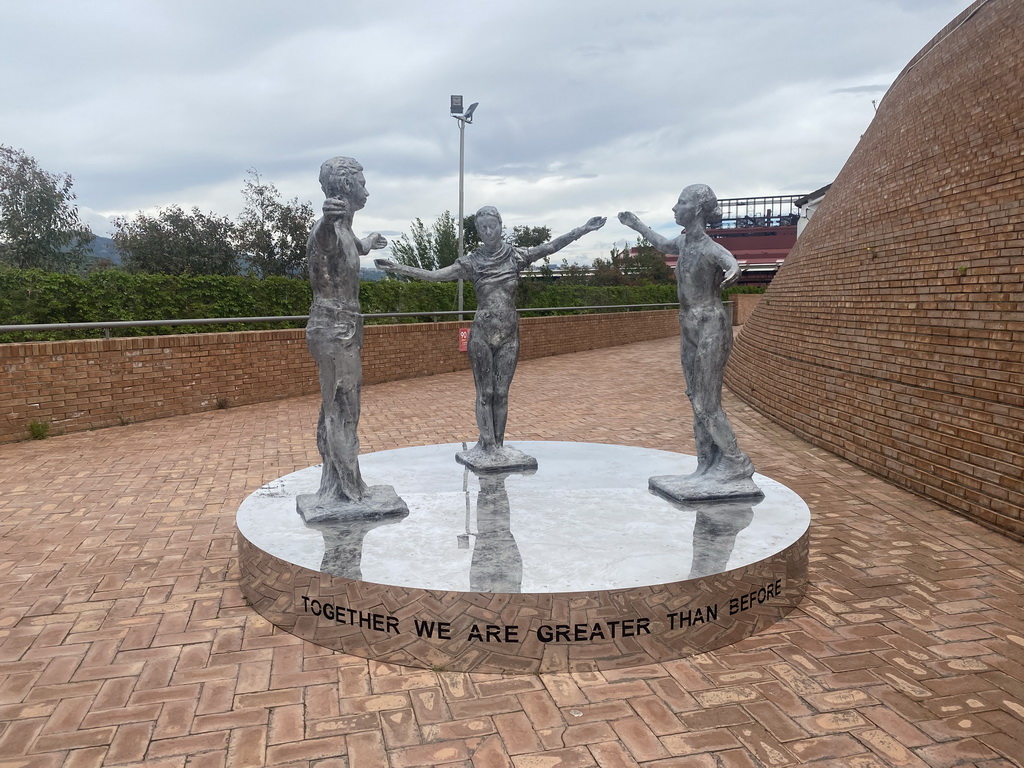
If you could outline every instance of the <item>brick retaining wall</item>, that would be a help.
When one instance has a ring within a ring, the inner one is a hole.
[[[744,325],[761,300],[763,294],[741,294],[737,293],[730,296],[730,300],[733,305],[733,325],[738,326]]]
[[[50,423],[50,434],[86,430],[212,409],[316,393],[317,387],[316,367],[307,349],[304,329],[6,344],[0,345],[0,443],[27,438],[31,421]],[[677,310],[521,318],[522,360],[618,345],[679,334]],[[363,353],[364,384],[436,374],[468,368],[467,355],[457,350],[457,331],[470,323],[446,322],[366,326]]]

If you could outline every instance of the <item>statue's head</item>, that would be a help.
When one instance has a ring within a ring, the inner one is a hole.
[[[488,205],[480,208],[476,213],[476,220],[478,220],[482,217],[491,217],[497,220],[500,227],[502,224],[502,219],[500,214],[496,207]]]
[[[698,216],[703,224],[721,219],[722,213],[716,195],[708,185],[701,184],[687,186],[681,193],[677,203],[673,209],[677,223],[681,226],[688,226],[687,221],[692,222]]]
[[[329,159],[322,164],[319,177],[319,181],[326,197],[344,199],[354,203],[354,209],[362,209],[368,195],[365,189],[365,179],[363,175],[363,167],[351,157],[340,156]]]
[[[501,242],[503,231],[503,225],[501,216],[498,210],[493,206],[483,206],[477,212],[475,216],[475,222],[477,233],[483,243],[492,247]]]

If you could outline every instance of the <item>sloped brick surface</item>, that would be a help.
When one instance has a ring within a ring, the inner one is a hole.
[[[786,619],[738,645],[680,661],[613,671],[508,677],[401,668],[337,654],[280,632],[243,604],[237,583],[234,516],[239,501],[264,482],[318,461],[313,436],[318,399],[302,397],[0,447],[0,766],[316,766],[320,768],[399,768],[435,765],[486,768],[837,766],[976,766],[1006,768],[1024,760],[1024,546],[872,476],[785,431],[726,393],[726,404],[742,445],[762,472],[799,491],[812,509],[811,585],[807,599]],[[674,338],[522,363],[513,388],[510,439],[575,439],[692,452],[691,426]],[[472,381],[467,371],[365,387],[362,427],[364,451],[473,438]]]
[[[1024,541],[1024,179],[1024,99],[1024,4],[1018,0],[976,0],[919,53],[884,96],[872,121],[761,302],[747,320],[727,371],[727,383],[744,399],[788,429],[882,477]]]

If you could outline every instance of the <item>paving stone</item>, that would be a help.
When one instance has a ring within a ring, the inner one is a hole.
[[[298,398],[1,446],[0,471],[7,490],[0,503],[0,758],[13,765],[52,766],[136,765],[204,768],[265,763],[326,768],[444,764],[477,768],[742,768],[794,764],[856,768],[965,765],[1004,768],[1021,762],[1020,734],[1024,728],[1024,608],[1020,600],[1024,546],[885,483],[774,425],[726,391],[723,398],[740,442],[760,470],[801,493],[812,510],[810,595],[787,619],[736,646],[686,659],[613,671],[527,676],[477,675],[401,668],[333,653],[279,631],[244,605],[237,582],[234,516],[238,503],[257,486],[320,461],[313,437],[319,399]],[[692,424],[683,393],[676,338],[521,362],[512,392],[509,438],[599,441],[692,453]],[[361,439],[364,452],[474,438],[472,377],[461,372],[364,387]],[[679,398],[637,397],[634,372],[640,369],[648,392],[679,393]],[[587,402],[578,404],[580,381],[586,381]]]
[[[565,746],[590,745],[603,742],[612,742],[618,738],[615,732],[607,722],[595,722],[577,726],[570,726],[562,729],[560,736],[561,741]]]
[[[511,756],[542,751],[542,746],[529,719],[523,711],[495,715],[492,719],[505,746],[505,751]]]

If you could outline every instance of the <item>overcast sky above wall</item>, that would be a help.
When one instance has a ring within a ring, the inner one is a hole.
[[[286,196],[323,203],[316,176],[321,162],[334,155],[352,155],[364,165],[370,199],[355,221],[360,235],[375,230],[394,237],[417,216],[429,223],[445,209],[458,213],[459,126],[447,111],[451,93],[481,104],[466,130],[465,213],[493,203],[507,224],[547,225],[557,235],[598,214],[610,217],[607,226],[561,253],[584,262],[636,237],[613,218],[619,210],[633,210],[664,235],[677,233],[670,210],[684,185],[709,183],[721,197],[807,193],[833,180],[873,117],[873,107],[911,57],[968,4],[968,0],[875,0],[697,3],[690,0],[519,0],[515,2],[391,0],[381,2],[234,0],[0,0],[3,39],[0,48],[0,143],[26,151],[47,171],[71,173],[81,215],[97,234],[110,234],[109,218],[174,204],[235,217],[242,206],[240,190],[248,168],[254,167]]]

